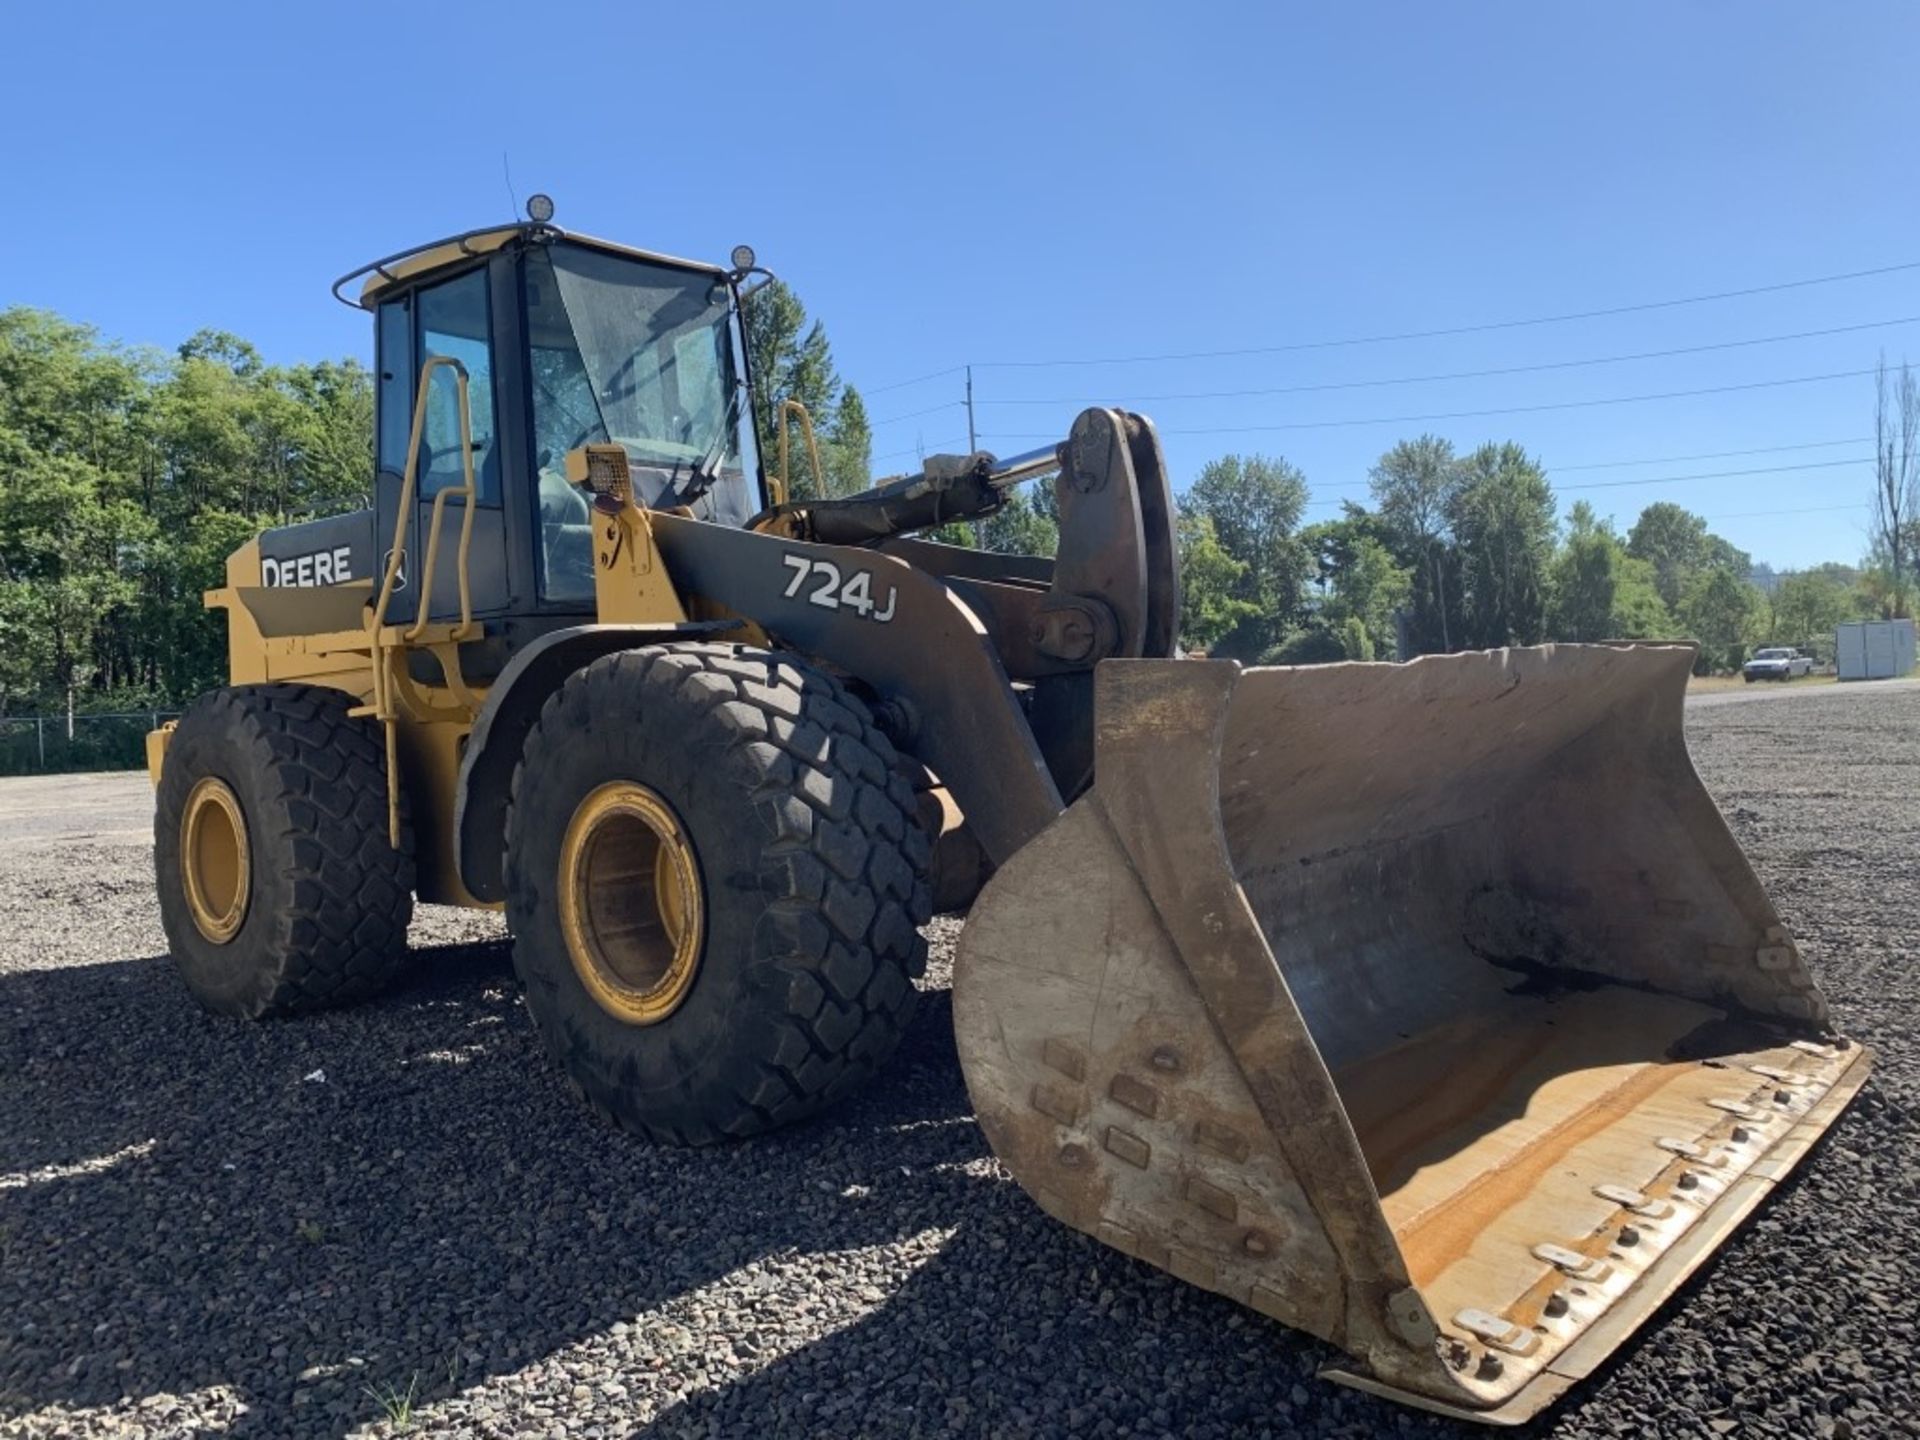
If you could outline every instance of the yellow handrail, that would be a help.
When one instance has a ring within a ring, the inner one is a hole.
[[[462,497],[464,514],[456,562],[462,621],[455,638],[463,637],[472,624],[468,556],[477,495],[473,462],[468,376],[465,366],[452,356],[432,356],[422,364],[410,430],[410,441],[393,541],[374,613],[373,626],[376,633],[383,626],[404,554],[404,547],[417,486],[417,473],[432,373],[441,366],[452,369],[456,375],[464,485],[444,489],[435,494],[429,525],[429,538],[418,592],[420,600],[415,621],[402,638],[409,642],[418,639],[428,621],[444,504],[449,495]]]
[[[796,399],[789,398],[782,400],[778,414],[778,474],[770,480],[776,493],[772,497],[776,505],[786,504],[790,493],[789,478],[789,431],[791,418],[797,415],[802,425],[813,471],[815,492],[821,496],[825,495],[824,475],[812,420],[806,406]]]
[[[463,498],[463,519],[456,558],[461,620],[450,639],[464,639],[472,625],[469,566],[470,543],[477,498],[473,454],[468,376],[465,366],[454,357],[432,356],[422,365],[412,417],[409,445],[392,544],[369,626],[373,716],[383,724],[387,773],[390,843],[397,849],[401,846],[400,791],[397,763],[397,714],[393,705],[392,651],[418,640],[428,624],[444,507],[449,494]],[[418,483],[418,467],[432,374],[438,367],[452,368],[456,378],[460,425],[463,484],[436,492],[429,520],[429,536],[419,581],[416,619],[393,645],[383,638],[387,612],[397,583]]]

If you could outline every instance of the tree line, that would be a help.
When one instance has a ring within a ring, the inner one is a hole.
[[[1282,458],[1228,455],[1206,465],[1180,505],[1185,645],[1219,655],[1274,664],[1376,658],[1556,641],[1687,639],[1700,643],[1702,670],[1737,670],[1756,645],[1791,644],[1829,658],[1833,628],[1844,620],[1908,614],[1906,585],[1920,553],[1920,527],[1906,526],[1898,549],[1878,545],[1862,567],[1831,563],[1793,574],[1778,575],[1711,530],[1706,519],[1671,501],[1648,504],[1623,536],[1584,501],[1576,502],[1563,525],[1544,465],[1517,443],[1488,443],[1462,456],[1443,438],[1426,435],[1389,447],[1367,475],[1371,506],[1348,500],[1338,518],[1305,525],[1306,477]]]
[[[1517,443],[1490,443],[1463,455],[1434,435],[1403,441],[1384,452],[1369,473],[1369,503],[1346,502],[1337,517],[1307,524],[1308,483],[1298,468],[1278,457],[1227,454],[1207,464],[1179,501],[1185,646],[1243,660],[1293,663],[1563,640],[1694,638],[1714,667],[1734,666],[1749,645],[1771,641],[1820,648],[1841,619],[1905,613],[1920,563],[1913,449],[1920,404],[1906,370],[1882,390],[1887,434],[1876,493],[1889,517],[1862,566],[1829,565],[1775,577],[1678,504],[1650,504],[1623,536],[1581,502],[1562,524],[1544,465]],[[243,338],[204,330],[169,352],[113,344],[93,329],[42,310],[0,310],[0,714],[173,708],[225,679],[223,623],[201,606],[202,591],[223,584],[225,555],[264,527],[367,504],[372,475],[373,383],[356,360],[270,366]],[[849,493],[871,481],[871,428],[859,393],[838,376],[825,332],[785,285],[774,284],[748,306],[748,340],[759,393],[754,424],[762,454],[776,455],[775,417],[781,398],[801,399],[819,424],[823,474],[816,479],[794,449],[795,493]],[[1049,488],[1041,484],[979,524],[946,527],[940,538],[1017,553],[1052,554],[1059,536]]]
[[[223,681],[225,668],[224,628],[201,604],[202,591],[224,584],[224,557],[264,526],[363,505],[371,485],[372,385],[367,369],[352,360],[268,366],[252,345],[230,334],[203,330],[169,353],[110,344],[90,328],[35,309],[0,310],[0,716],[26,711],[167,709]]]

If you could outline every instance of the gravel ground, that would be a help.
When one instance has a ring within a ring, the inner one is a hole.
[[[399,1432],[389,1408],[420,1433],[502,1436],[973,1434],[1430,1436],[1459,1429],[1315,1380],[1328,1349],[1122,1257],[1046,1219],[997,1168],[971,1120],[950,1037],[945,965],[956,927],[939,928],[922,1017],[881,1085],[819,1122],[771,1139],[707,1153],[654,1149],[605,1129],[574,1101],[539,1051],[493,919],[430,909],[416,923],[417,967],[401,989],[373,1007],[312,1020],[247,1027],[201,1015],[169,972],[152,896],[144,782],[132,776],[0,782],[0,1436],[376,1436]],[[1920,693],[1862,690],[1690,709],[1689,726],[1701,769],[1820,974],[1843,1026],[1880,1050],[1875,1080],[1812,1161],[1656,1322],[1536,1431],[1556,1436],[1920,1436],[1913,1369],[1920,1346],[1914,1051]]]

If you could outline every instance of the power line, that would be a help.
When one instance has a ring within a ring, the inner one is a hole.
[[[1704,518],[1716,521],[1737,518],[1754,518],[1768,516],[1815,513],[1826,513],[1864,508],[1864,502],[1855,504],[1793,508],[1787,509],[1725,513]]]
[[[1875,370],[1865,369],[1695,389],[1464,411],[1260,425],[1164,429],[1162,434],[1197,436],[1343,428],[1384,424],[1416,424],[1434,421],[1477,418],[1636,403],[1748,391],[1855,378],[1873,374]],[[1040,432],[1003,432],[1000,438],[1017,440],[1056,438]]]
[[[1737,478],[1795,472],[1809,470],[1874,464],[1873,456],[1778,466],[1750,468],[1633,479],[1553,485],[1554,492],[1624,488],[1682,483],[1727,478]],[[1364,481],[1338,482],[1327,488],[1336,489],[1367,485]],[[1347,503],[1342,499],[1309,501],[1311,505],[1337,505]]]
[[[1396,333],[1296,342],[1283,345],[1115,357],[1092,357],[1045,360],[974,362],[996,368],[1042,368],[1166,362],[1285,353],[1385,344],[1541,326],[1687,306],[1845,282],[1920,269],[1920,260],[1892,265],[1700,295],[1541,316]],[[876,394],[963,372],[965,365],[957,365],[916,377],[866,389],[865,394]]]
[[[945,402],[916,411],[872,421],[871,425],[878,426],[891,424],[910,419],[919,418],[963,405],[964,401],[955,400]]]
[[[1920,260],[1712,293],[1556,314],[1412,331],[1296,342],[1281,345],[1113,357],[1082,357],[1041,360],[973,362],[985,368],[1047,368],[1167,362],[1301,352],[1405,342],[1534,327],[1669,309],[1861,280],[1920,269]],[[864,388],[863,394],[871,396],[963,373],[968,364],[961,363],[909,378]]]
[[[1626,354],[1475,370],[1389,378],[1319,383],[1289,386],[1132,396],[1128,404],[1201,399],[1242,398],[1312,393],[1496,377],[1634,362],[1783,343],[1920,323],[1920,315],[1894,319],[1769,336]],[[1103,403],[1103,397],[1061,397],[1053,398],[984,399],[976,403],[988,405],[1051,405],[1064,406]]]
[[[1554,486],[1556,490],[1574,491],[1633,487],[1714,479],[1744,477],[1869,464],[1875,463],[1872,456],[1814,462],[1791,465],[1693,473],[1688,475],[1579,483]]]
[[[1142,363],[1236,357],[1382,344],[1540,326],[1673,308],[1831,284],[1920,269],[1920,260],[1879,267],[1714,293],[1543,316],[1387,334],[1290,343],[1284,345],[1120,357],[1017,361],[973,362],[998,368],[1037,368]]]
[[[870,457],[874,461],[880,461],[907,456],[918,456],[931,453],[940,453],[948,447],[962,444],[966,438],[962,436],[944,440],[916,445]]]
[[[865,395],[879,394],[960,373],[966,366],[956,365],[915,377],[878,386],[864,388],[861,392]]]
[[[1871,443],[1874,437],[1855,437],[1821,442],[1806,442],[1798,444],[1721,452],[1707,452],[1688,455],[1588,463],[1573,465],[1557,465],[1553,467],[1556,473],[1597,469],[1623,468],[1646,464],[1686,463],[1701,460],[1744,457],[1754,455],[1789,452],[1842,445]]]
[[[1552,474],[1605,469],[1628,468],[1645,465],[1690,463],[1697,461],[1799,452],[1807,450],[1857,444],[1872,444],[1874,436],[1860,436],[1813,442],[1808,442],[1716,452],[1700,452],[1685,455],[1624,459],[1574,464],[1554,464],[1550,468]]]

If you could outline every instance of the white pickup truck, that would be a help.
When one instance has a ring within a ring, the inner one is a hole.
[[[1758,650],[1743,668],[1743,676],[1748,684],[1758,680],[1772,680],[1785,681],[1810,674],[1815,663],[1812,657],[1805,655],[1790,647],[1769,647]]]

